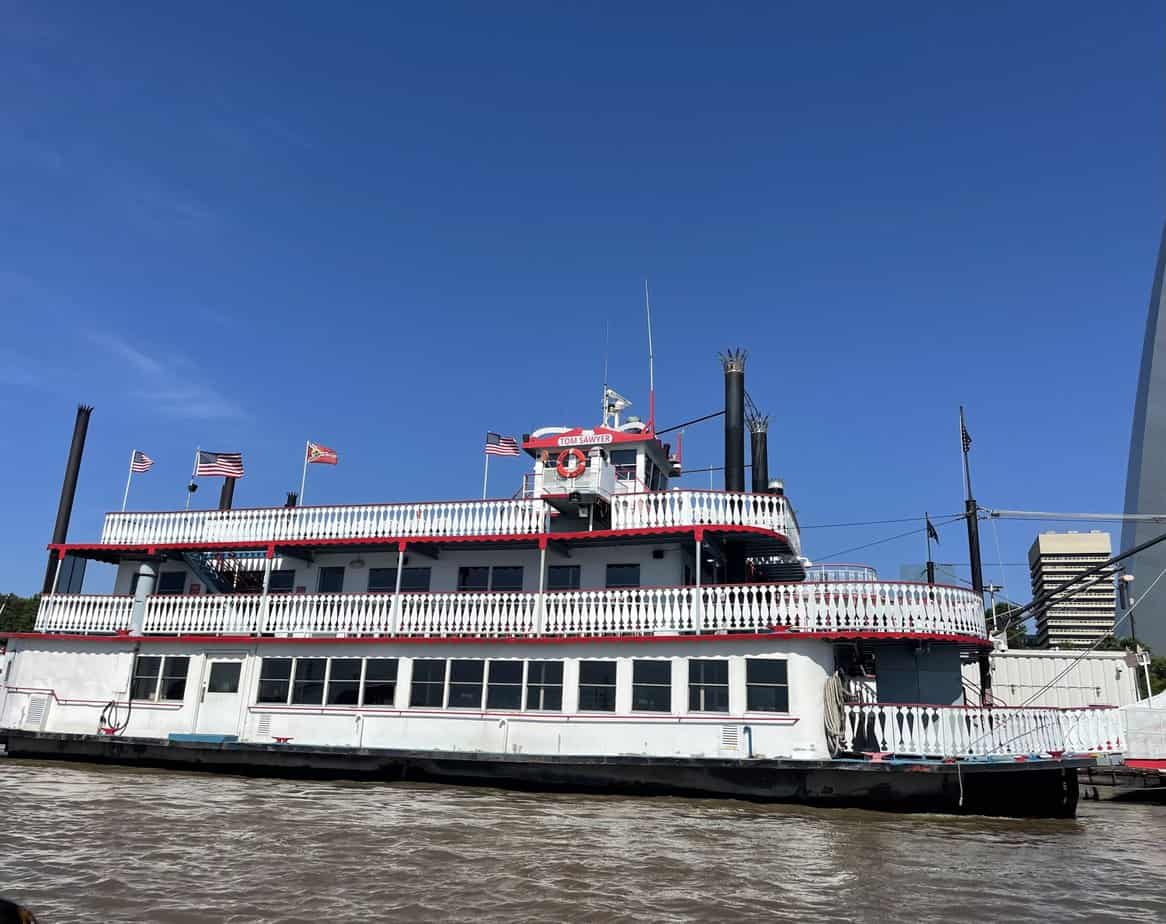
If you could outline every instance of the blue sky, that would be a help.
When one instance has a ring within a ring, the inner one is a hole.
[[[33,592],[40,582],[76,402],[96,404],[70,539],[96,538],[102,511],[119,506],[129,450],[140,447],[158,461],[130,495],[140,510],[181,506],[193,447],[243,451],[248,469],[236,505],[272,504],[297,485],[305,437],[339,448],[341,465],[311,472],[309,501],[344,502],[473,497],[480,489],[483,431],[596,423],[606,323],[611,322],[611,382],[647,411],[642,279],[652,282],[660,425],[714,411],[722,401],[718,349],[748,347],[747,389],[773,418],[770,457],[807,526],[955,513],[962,507],[956,408],[967,404],[977,497],[988,506],[1050,510],[1120,510],[1139,349],[1163,209],[1164,17],[1156,2],[988,4],[948,11],[931,4],[784,6],[479,5],[149,4],[31,6],[0,2],[0,195],[5,217],[0,260],[0,414],[8,444],[0,591]],[[817,559],[912,528],[911,524],[805,530],[806,551]],[[847,554],[895,578],[901,562],[922,559],[921,536]],[[688,466],[719,464],[722,437],[716,422],[688,431]],[[1021,563],[1038,523],[1000,524],[1001,559]],[[497,459],[490,493],[509,495],[522,466]],[[943,528],[940,560],[966,562],[959,526]],[[1013,596],[1027,597],[1026,569],[1005,570]],[[984,559],[998,561],[990,526]]]

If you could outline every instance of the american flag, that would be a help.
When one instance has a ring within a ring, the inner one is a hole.
[[[310,464],[315,463],[330,464],[334,465],[338,463],[338,453],[332,449],[310,441],[307,443],[306,456],[306,462]]]
[[[969,451],[972,444],[972,440],[961,417],[961,435],[963,451],[965,454]]]
[[[134,473],[143,473],[149,471],[155,461],[143,452],[134,449],[131,465],[131,471]]]
[[[244,476],[243,463],[241,453],[217,452],[200,451],[199,451],[195,473],[195,477],[217,477],[238,478]]]
[[[486,455],[516,456],[520,454],[516,439],[512,437],[506,437],[494,432],[488,432],[486,436],[485,449]]]

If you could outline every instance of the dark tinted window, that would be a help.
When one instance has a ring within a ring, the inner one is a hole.
[[[331,659],[329,667],[329,677],[327,691],[327,700],[328,704],[345,705],[358,705],[362,663],[361,659]]]
[[[292,592],[294,588],[295,573],[295,569],[280,569],[271,571],[269,579],[269,592]]]
[[[185,691],[189,669],[189,657],[165,657],[163,663],[161,681],[159,689],[159,700],[184,700]]]
[[[611,661],[582,661],[579,666],[580,671],[579,690],[579,709],[586,711],[615,711],[616,675],[616,663]]]
[[[523,568],[519,566],[497,566],[492,569],[491,589],[495,591],[521,591],[523,584]]]
[[[430,588],[430,579],[431,569],[427,567],[406,567],[402,573],[401,586],[402,592],[427,592]],[[368,588],[369,592],[394,592],[396,588],[396,568],[374,568],[369,570],[369,581]]]
[[[549,567],[547,573],[547,591],[562,591],[580,589],[581,566],[575,565],[555,565]]]
[[[788,712],[789,708],[787,662],[783,659],[746,659],[747,707],[748,711]]]
[[[241,662],[212,662],[210,670],[207,689],[208,693],[234,693],[238,692],[241,669]]]
[[[543,711],[561,711],[562,705],[563,663],[558,661],[529,661],[527,667],[526,709],[530,710]]]
[[[467,708],[480,709],[482,702],[482,690],[485,662],[480,660],[451,660],[448,708]]]
[[[445,659],[417,659],[412,662],[413,674],[410,695],[410,706],[441,708],[443,703],[446,663]]]
[[[364,705],[393,706],[395,699],[395,691],[398,668],[398,660],[394,659],[369,659],[366,663],[365,672],[363,701]]]
[[[640,587],[640,564],[607,564],[606,569],[606,588]]]
[[[729,707],[728,698],[728,660],[713,660],[695,659],[688,662],[689,680],[689,710],[697,712],[727,712]]]
[[[632,710],[637,711],[652,711],[667,712],[671,710],[671,661],[635,660],[633,666]]]
[[[156,693],[162,658],[157,656],[140,656],[136,659],[131,688],[131,699],[146,700],[153,700]]]
[[[289,695],[292,664],[292,658],[264,658],[262,662],[257,699],[258,703],[286,703]]]
[[[489,665],[489,677],[487,691],[487,709],[496,709],[517,710],[521,708],[522,696],[523,662],[519,661],[491,661]]]
[[[297,658],[295,664],[292,688],[292,704],[323,704],[324,685],[327,658]]]
[[[177,571],[167,571],[158,575],[155,592],[158,594],[179,594],[183,593],[185,586],[186,576],[185,572]]]
[[[339,593],[343,591],[344,571],[344,566],[320,567],[318,575],[318,593]]]
[[[462,591],[487,591],[489,587],[490,568],[486,566],[464,566],[459,568],[457,590]]]

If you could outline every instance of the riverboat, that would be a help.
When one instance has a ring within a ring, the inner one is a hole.
[[[677,489],[680,461],[649,421],[620,420],[627,401],[605,399],[603,422],[593,427],[543,427],[521,438],[532,467],[517,496],[495,500],[326,506],[231,507],[227,491],[220,509],[108,513],[97,542],[67,542],[62,530],[50,548],[50,572],[33,632],[11,634],[0,697],[0,735],[11,758],[70,759],[255,774],[301,774],[609,792],[693,794],[910,811],[1070,817],[1078,803],[1077,770],[1121,746],[1115,710],[992,707],[965,682],[961,666],[990,650],[981,596],[961,587],[882,581],[870,569],[813,566],[802,554],[797,516],[781,482],[767,478],[764,418],[752,418],[753,490],[744,484],[744,356],[725,356],[726,491]],[[78,561],[116,565],[113,594],[75,593]],[[75,438],[62,503],[66,530],[81,453]]]

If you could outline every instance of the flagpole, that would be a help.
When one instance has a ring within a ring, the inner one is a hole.
[[[963,461],[964,484],[965,490],[965,501],[972,497],[970,482],[970,471],[968,453],[965,441],[966,427],[964,413],[964,408],[961,404],[960,409],[960,442]]]
[[[490,454],[484,452],[485,458],[482,498],[484,501],[487,497],[488,472],[489,468]]]
[[[189,510],[191,497],[193,492],[189,488],[189,484],[193,483],[197,469],[200,451],[200,447],[196,447],[196,448],[192,470],[191,480],[187,487],[187,494],[186,498],[185,509]]]
[[[931,538],[929,513],[925,511],[925,532],[927,548],[927,561],[930,562],[932,553],[931,550]]]
[[[310,441],[305,442],[304,452],[303,469],[301,481],[301,486],[298,503],[302,506],[303,502],[306,483],[306,475],[308,463],[308,448]]]
[[[136,452],[136,450],[132,450],[130,459],[129,468],[127,474],[127,479],[123,496],[123,502],[121,512],[125,512],[128,500],[128,495],[131,483],[133,471],[133,463]]]

